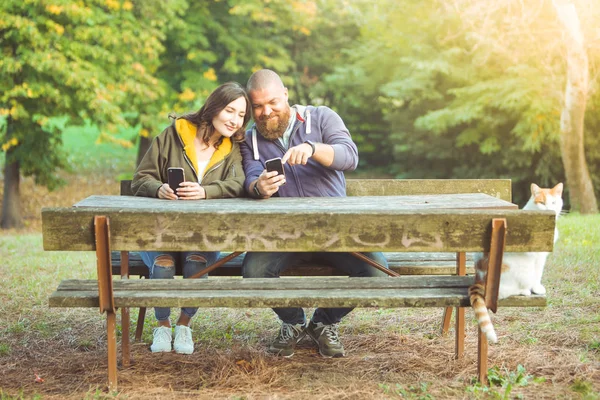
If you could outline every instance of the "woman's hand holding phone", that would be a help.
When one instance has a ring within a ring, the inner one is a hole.
[[[158,198],[162,199],[171,200],[191,200],[206,199],[206,193],[203,187],[199,183],[195,182],[183,182],[179,184],[179,186],[176,193],[170,187],[168,183],[163,184],[158,191]]]
[[[182,182],[179,186],[176,193],[179,198],[183,200],[191,200],[206,199],[206,193],[203,187],[197,182]]]
[[[178,198],[174,191],[171,189],[168,183],[164,183],[164,184],[160,186],[156,196],[160,199],[173,200],[177,200]]]

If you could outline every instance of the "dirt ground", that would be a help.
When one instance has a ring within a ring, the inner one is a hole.
[[[358,310],[343,324],[342,335],[348,356],[342,359],[323,359],[312,343],[305,338],[294,357],[287,359],[271,356],[265,352],[273,329],[261,329],[253,333],[242,327],[231,337],[220,341],[202,337],[202,326],[195,326],[196,349],[194,354],[187,356],[175,354],[151,354],[148,343],[137,343],[132,346],[133,366],[118,369],[119,393],[107,394],[105,331],[100,316],[90,317],[89,309],[68,316],[70,324],[60,335],[15,343],[18,353],[8,359],[0,358],[3,373],[0,379],[0,385],[6,393],[30,395],[39,394],[46,398],[99,398],[112,397],[132,399],[162,398],[298,399],[303,398],[336,399],[399,398],[502,398],[507,389],[494,385],[491,392],[475,385],[477,344],[475,326],[468,327],[465,358],[454,360],[454,341],[452,335],[441,337],[436,331],[442,316],[438,309],[402,317],[402,324],[411,328],[410,334],[389,333],[386,329],[400,318],[382,318],[373,333],[353,332],[353,326],[360,323],[360,315],[370,311]],[[537,345],[524,345],[520,335],[501,335],[500,344],[490,348],[490,366],[500,367],[495,376],[500,384],[510,382],[515,385],[509,398],[582,398],[571,388],[579,382],[600,382],[600,365],[581,362],[578,358],[577,339],[558,335],[541,337]],[[232,310],[228,318],[236,322],[245,317],[242,311]],[[518,371],[520,363],[526,371],[520,383],[513,375]],[[525,315],[525,322],[535,323],[536,315]],[[81,346],[81,337],[95,337]],[[511,315],[502,318],[499,323],[510,323]],[[545,381],[536,383],[533,377],[544,377]],[[44,382],[36,381],[38,375]]]

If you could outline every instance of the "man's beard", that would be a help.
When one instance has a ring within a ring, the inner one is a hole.
[[[268,117],[263,114],[256,122],[259,131],[264,138],[272,141],[281,138],[286,130],[289,123],[290,115],[290,109],[289,107],[285,110],[277,113],[273,112]]]

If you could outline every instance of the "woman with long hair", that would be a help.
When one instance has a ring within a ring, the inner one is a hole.
[[[131,185],[134,195],[170,200],[195,200],[243,196],[244,191],[243,184],[245,179],[239,147],[239,142],[244,139],[244,129],[250,118],[250,103],[242,86],[233,81],[220,86],[211,93],[200,110],[174,119],[171,125],[155,138],[136,170]],[[173,279],[178,266],[182,269],[183,277],[187,278],[196,274],[217,260],[219,253],[202,251],[180,252],[159,252],[147,251],[140,254],[150,273],[150,279]],[[190,323],[197,310],[197,308],[183,307],[175,326],[174,350],[178,353],[191,354],[194,348]],[[172,348],[172,332],[169,308],[155,307],[155,315],[159,326],[154,329],[151,352],[170,352]],[[183,168],[184,181],[174,190],[168,185],[168,168]]]

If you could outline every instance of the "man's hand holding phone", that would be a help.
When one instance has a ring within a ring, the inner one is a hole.
[[[265,162],[266,168],[260,175],[255,184],[256,188],[254,191],[257,196],[264,197],[269,197],[276,193],[281,185],[286,183],[283,165],[281,158],[274,158]]]

